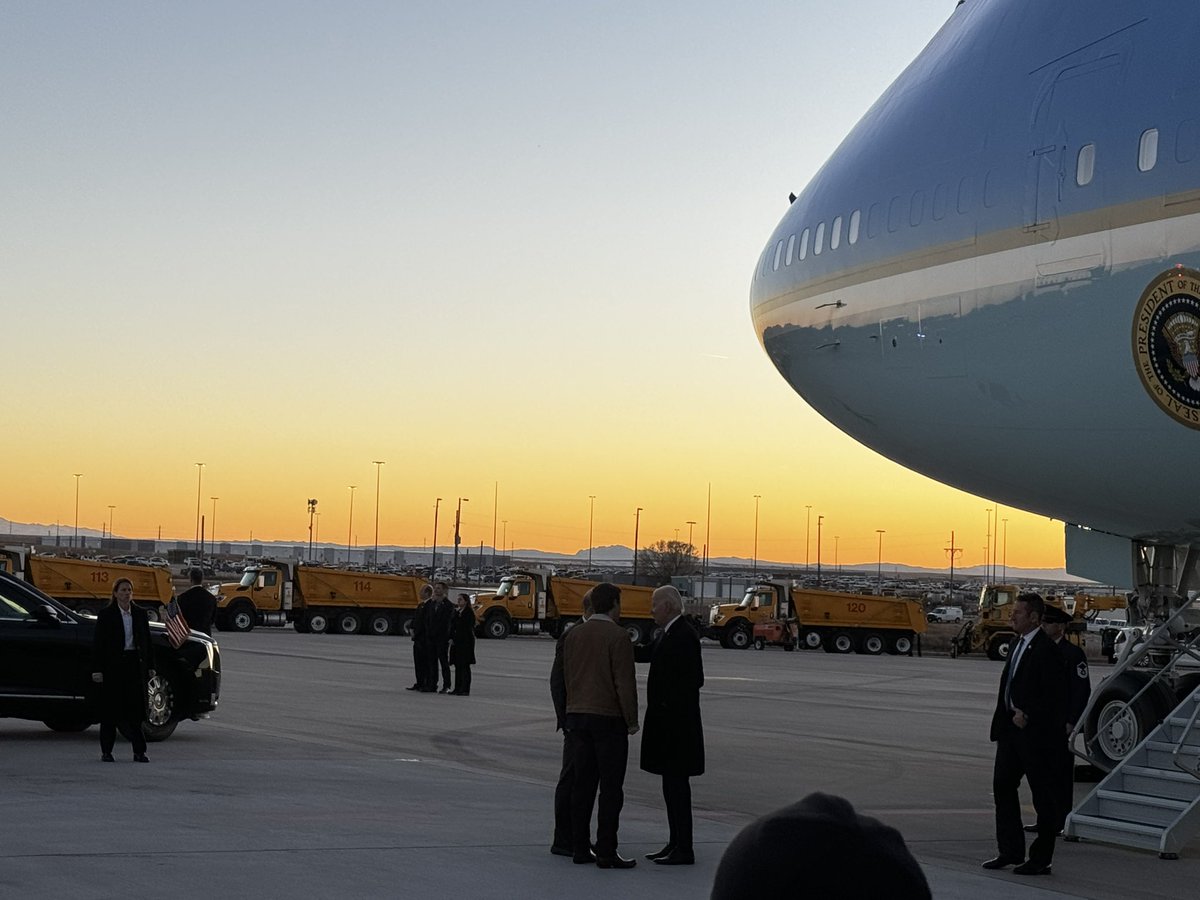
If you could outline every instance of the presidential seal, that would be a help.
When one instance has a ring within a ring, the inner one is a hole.
[[[1179,267],[1164,272],[1155,278],[1142,293],[1135,310],[1132,339],[1135,363],[1141,382],[1157,405],[1178,422],[1200,430],[1200,271]]]

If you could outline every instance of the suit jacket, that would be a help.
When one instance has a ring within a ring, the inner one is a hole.
[[[123,681],[120,662],[124,654],[125,636],[122,616],[116,601],[112,601],[98,613],[94,634],[91,672],[103,672],[104,680],[100,686],[101,705],[110,715],[128,712],[139,706],[144,714],[148,700],[147,685],[149,668],[152,662],[152,649],[147,613],[135,604],[131,605],[133,645],[138,654],[140,682],[131,686]]]
[[[567,714],[587,714],[622,718],[630,729],[638,726],[637,696],[633,647],[627,632],[606,616],[597,614],[573,627],[566,635],[563,642],[563,667]]]
[[[201,585],[194,585],[178,596],[178,603],[188,624],[189,628],[211,636],[217,605],[215,596]]]
[[[1005,704],[1005,690],[1009,680],[1013,657],[1011,652],[1000,681],[990,734],[991,741],[1019,738],[1041,745],[1049,746],[1061,743],[1064,736],[1063,725],[1066,720],[1066,681],[1061,655],[1052,641],[1038,628],[1019,659],[1016,672],[1012,676],[1011,697],[1012,705],[1024,712],[1028,720],[1027,725],[1021,730],[1012,723],[1012,713]]]
[[[705,760],[699,693],[704,681],[699,638],[687,620],[679,618],[647,648],[637,652],[638,660],[651,662],[647,683],[647,704],[642,735],[640,768],[653,774],[693,776],[704,774]]]
[[[550,691],[556,717],[556,730],[561,730],[565,728],[566,708],[566,691],[565,676],[563,664],[563,647],[567,632],[563,632],[557,639],[554,660],[552,666],[550,678]]]
[[[429,637],[429,623],[434,603],[432,599],[419,602],[413,616],[411,626],[411,637],[414,642],[425,642]]]
[[[450,640],[452,628],[452,622],[455,609],[448,597],[441,600],[431,601],[431,608],[428,614],[428,629],[427,638],[433,643],[442,643]]]
[[[476,662],[474,651],[475,647],[475,616],[472,608],[469,604],[461,609],[455,609],[452,621],[451,642],[449,657],[450,662],[457,665],[472,664]]]
[[[1090,697],[1091,690],[1090,675],[1084,651],[1065,637],[1055,644],[1063,659],[1067,681],[1066,723],[1072,726],[1077,724]]]

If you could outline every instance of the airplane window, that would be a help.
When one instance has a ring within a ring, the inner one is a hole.
[[[1095,146],[1092,142],[1080,148],[1077,159],[1076,182],[1078,186],[1085,186],[1091,183],[1094,174]]]
[[[800,239],[800,244],[797,256],[799,260],[803,260],[807,257],[810,228],[805,228],[802,233]]]
[[[869,208],[868,213],[867,236],[870,239],[877,237],[880,233],[882,215],[879,203],[873,203]]]
[[[1191,119],[1181,122],[1177,133],[1175,156],[1178,163],[1188,163],[1197,156],[1200,151],[1200,120]]]
[[[896,196],[892,198],[889,206],[887,227],[889,232],[893,232],[897,231],[900,225],[903,202],[901,197]]]
[[[784,243],[781,239],[777,244],[775,251],[772,269],[773,271],[779,268],[782,253],[784,245]]]
[[[909,220],[910,226],[915,227],[920,225],[923,219],[925,195],[924,191],[915,191],[910,203]]]
[[[948,199],[948,187],[943,183],[936,185],[933,197],[931,214],[934,221],[940,221],[945,217]]]
[[[849,244],[853,245],[857,243],[859,235],[861,211],[856,209],[852,213],[849,220],[848,239]]]
[[[824,244],[825,222],[820,222],[817,227],[814,239],[814,245],[813,249],[814,255],[820,255],[824,248]]]
[[[1158,131],[1155,127],[1142,132],[1139,146],[1138,165],[1139,171],[1146,172],[1154,168],[1157,160],[1158,144]]]
[[[836,250],[840,246],[841,236],[842,220],[842,216],[838,216],[832,221],[830,236],[830,250]]]
[[[785,256],[785,266],[789,266],[793,260],[796,236],[793,234],[789,236],[787,244]]]
[[[967,214],[971,209],[972,205],[973,183],[970,176],[966,176],[961,179],[958,187],[957,202],[957,209],[960,214]]]

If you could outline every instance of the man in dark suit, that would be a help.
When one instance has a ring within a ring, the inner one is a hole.
[[[571,733],[575,779],[572,791],[572,839],[574,863],[596,863],[599,868],[632,868],[637,862],[618,855],[618,831],[628,753],[628,736],[639,731],[633,647],[625,630],[619,626],[620,588],[610,583],[601,583],[592,589],[593,616],[570,630],[563,643],[563,666],[566,696],[565,729]],[[598,786],[599,792],[595,852],[589,846],[590,823]]]
[[[442,684],[441,693],[451,692],[451,671],[449,661],[449,646],[453,624],[454,606],[448,596],[448,585],[444,582],[436,582],[433,589],[433,600],[428,622],[429,629],[428,638],[430,653],[429,664],[430,668],[429,683],[431,690],[437,690],[439,667],[441,674]]]
[[[428,692],[436,690],[436,685],[429,686],[428,681],[430,669],[429,658],[429,622],[433,604],[433,589],[427,584],[420,589],[420,601],[411,620],[411,631],[415,675],[416,681],[406,690]]]
[[[120,578],[113,587],[112,602],[98,613],[93,646],[92,680],[100,686],[101,706],[100,740],[103,762],[114,762],[112,754],[117,730],[132,744],[134,762],[147,763],[146,741],[142,731],[142,722],[146,719],[148,698],[148,679],[152,650],[147,614],[132,601],[133,589],[129,579]]]
[[[1044,600],[1038,594],[1026,593],[1016,597],[1009,622],[1019,638],[1012,643],[1000,683],[989,738],[997,744],[993,780],[998,856],[981,864],[988,870],[1014,865],[1014,873],[1025,875],[1050,874],[1058,821],[1059,802],[1055,787],[1054,768],[1060,763],[1066,708],[1066,686],[1061,655],[1040,627],[1044,611]],[[1027,779],[1037,815],[1037,834],[1026,860],[1018,790],[1022,778]]]
[[[574,856],[571,821],[571,800],[575,775],[574,764],[574,745],[571,739],[572,732],[565,727],[566,713],[566,689],[562,658],[563,646],[568,631],[564,630],[558,638],[550,679],[550,690],[556,716],[556,730],[563,730],[563,750],[560,774],[554,796],[554,830],[551,854],[566,856]],[[592,615],[591,594],[589,589],[582,598],[582,621],[586,621]]]
[[[646,707],[641,744],[641,769],[660,775],[669,828],[668,842],[660,851],[646,856],[659,865],[694,865],[690,777],[703,774],[705,758],[699,695],[704,680],[699,638],[688,622],[682,618],[682,599],[677,588],[663,585],[652,594],[652,616],[661,631],[651,645],[635,652],[638,662],[650,661]]]
[[[1090,674],[1085,653],[1079,646],[1065,638],[1066,627],[1071,618],[1064,610],[1047,605],[1041,627],[1061,655],[1066,683],[1066,719],[1064,727],[1064,739],[1060,746],[1060,758],[1055,773],[1056,790],[1059,801],[1058,832],[1062,832],[1066,817],[1072,810],[1074,803],[1074,781],[1075,759],[1065,738],[1073,731],[1089,700],[1091,689]],[[1036,826],[1024,826],[1027,832],[1036,831]]]
[[[211,637],[217,605],[215,596],[203,586],[203,570],[197,566],[189,570],[190,587],[179,596],[178,602],[189,628],[203,633]]]

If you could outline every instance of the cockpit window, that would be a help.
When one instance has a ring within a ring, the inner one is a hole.
[[[1078,153],[1077,162],[1076,182],[1078,186],[1086,186],[1092,182],[1094,174],[1095,146],[1092,142],[1081,147]]]
[[[837,250],[840,245],[841,240],[842,222],[842,216],[836,216],[831,225],[830,238],[830,250]]]
[[[848,237],[848,241],[850,245],[854,245],[858,242],[861,216],[861,211],[857,209],[852,212],[849,220]]]
[[[820,255],[824,248],[825,223],[822,222],[818,224],[815,234],[813,251],[815,255]]]
[[[797,258],[802,261],[807,257],[810,232],[810,228],[805,228],[802,233],[800,239],[800,245],[798,251]]]
[[[1158,149],[1158,129],[1152,128],[1142,132],[1139,144],[1138,166],[1139,171],[1146,172],[1152,170],[1156,164]]]
[[[794,257],[794,252],[796,235],[794,234],[789,236],[786,248],[785,257],[785,266],[790,266]]]
[[[781,239],[777,244],[774,255],[774,258],[772,268],[773,271],[778,269],[780,264],[784,243]]]

